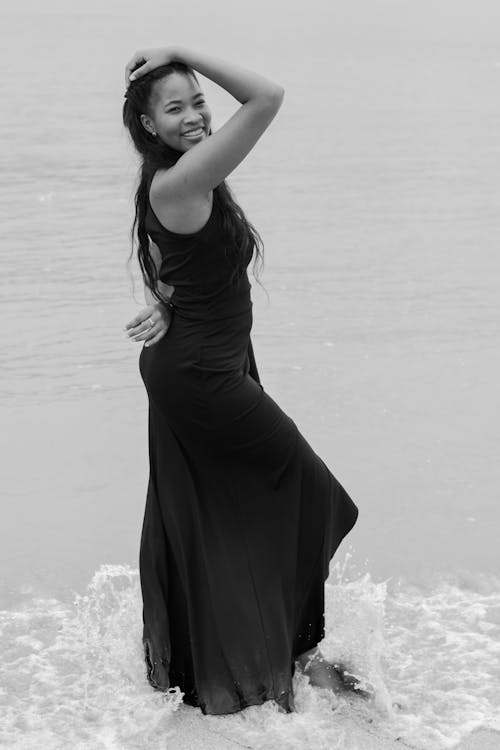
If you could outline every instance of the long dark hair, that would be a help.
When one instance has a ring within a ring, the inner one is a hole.
[[[167,301],[158,288],[158,270],[149,251],[149,241],[146,229],[146,218],[149,184],[155,171],[173,166],[182,154],[148,132],[141,123],[140,114],[150,113],[150,103],[154,83],[175,71],[190,76],[199,83],[192,68],[181,61],[174,61],[158,67],[130,83],[126,93],[123,108],[123,122],[128,130],[136,150],[142,158],[139,170],[139,182],[135,197],[135,216],[131,231],[132,249],[127,262],[127,266],[133,256],[136,233],[138,248],[137,253],[139,263],[144,280],[155,298],[162,302]],[[224,181],[213,189],[213,198],[219,205],[223,219],[223,227],[229,238],[233,253],[233,277],[242,273],[255,250],[253,273],[257,281],[256,268],[264,264],[262,239],[257,231],[246,218],[244,212],[234,199],[229,186]]]

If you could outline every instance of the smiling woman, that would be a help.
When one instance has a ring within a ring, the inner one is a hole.
[[[187,61],[194,54],[181,49],[168,48],[137,53],[127,67],[126,75],[127,89],[123,111],[123,120],[131,135],[135,148],[142,157],[141,178],[136,194],[136,214],[132,230],[132,238],[137,229],[138,259],[146,283],[155,298],[162,302],[168,301],[158,289],[158,274],[148,250],[149,242],[145,226],[145,220],[151,197],[156,214],[170,230],[188,234],[203,226],[211,212],[214,197],[220,208],[224,225],[232,240],[227,252],[232,255],[234,275],[238,275],[246,265],[248,255],[255,251],[254,273],[263,259],[262,240],[236,201],[224,179],[245,156],[273,118],[283,95],[282,89],[258,74],[245,71],[245,76],[228,76],[232,94],[244,104],[215,136],[211,132],[211,114],[193,68]],[[131,322],[131,333],[140,340],[148,326],[146,320],[150,314],[149,308]],[[230,150],[225,147],[226,136],[221,151],[220,136],[229,126]],[[222,86],[228,74],[223,62],[217,61],[217,73],[222,74]],[[204,128],[202,137],[187,137],[187,132],[199,126]],[[250,125],[243,139],[238,133],[247,119]],[[198,156],[193,165],[188,153],[196,148]],[[209,140],[212,147],[207,154],[205,147]],[[244,115],[243,123],[239,122],[242,111]]]
[[[127,93],[122,117],[142,158],[141,179],[135,200],[139,261],[147,283],[161,302],[160,282],[173,287],[173,314],[166,334],[156,345],[141,350],[138,367],[150,400],[148,420],[150,471],[140,549],[140,574],[143,603],[143,642],[147,680],[158,691],[179,685],[186,702],[209,714],[227,714],[273,699],[284,712],[295,710],[292,680],[296,663],[318,684],[336,689],[344,685],[336,666],[325,663],[316,647],[324,635],[324,584],[334,552],[356,521],[358,511],[352,499],[259,381],[250,335],[253,321],[248,266],[261,241],[226,185],[225,178],[242,162],[276,115],[283,101],[283,88],[262,76],[217,59],[179,48],[138,52],[126,68],[136,73]],[[211,116],[193,68],[230,92],[242,105],[215,134],[210,131]]]
[[[146,129],[163,140],[178,151],[184,151],[188,145],[208,136],[211,122],[211,114],[198,83],[193,77],[178,73],[171,74],[157,83],[151,105],[152,118],[141,114],[141,121]]]
[[[146,115],[141,115],[141,120],[145,128],[180,152],[184,152],[210,134],[211,114],[199,85],[193,77],[178,72],[171,75],[158,82],[151,109],[154,116],[154,121]],[[158,170],[150,184],[150,201],[156,215],[164,226],[176,232],[189,233],[199,230],[207,222],[212,210],[212,191],[206,196],[192,195],[189,199],[175,200],[172,195],[169,200],[165,201],[161,179],[162,170]]]

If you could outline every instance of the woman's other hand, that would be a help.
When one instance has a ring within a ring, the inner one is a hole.
[[[125,74],[125,84],[128,89],[130,80],[134,80],[140,77],[159,66],[167,64],[173,61],[175,57],[175,50],[173,46],[168,47],[144,49],[136,51],[130,60],[127,64]]]
[[[129,338],[134,341],[146,341],[145,346],[150,346],[158,342],[167,332],[171,322],[171,312],[168,307],[159,302],[153,305],[149,305],[144,308],[126,325],[125,330]]]

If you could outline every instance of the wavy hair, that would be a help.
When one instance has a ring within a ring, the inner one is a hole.
[[[123,123],[128,130],[134,146],[141,158],[139,170],[139,182],[135,195],[135,216],[131,230],[132,249],[126,264],[132,259],[136,237],[138,259],[143,278],[155,298],[164,303],[170,301],[163,296],[158,287],[158,270],[149,250],[149,240],[146,228],[146,219],[149,183],[156,170],[173,166],[183,153],[172,148],[148,132],[141,123],[140,115],[150,111],[154,83],[174,72],[193,77],[195,81],[199,83],[193,69],[181,61],[174,61],[158,67],[130,83],[125,96],[122,115]],[[243,272],[255,250],[253,273],[257,281],[256,269],[264,264],[262,239],[257,231],[247,219],[241,207],[237,204],[227,183],[223,181],[213,189],[213,198],[220,207],[223,219],[223,229],[229,238],[233,259],[233,278]]]

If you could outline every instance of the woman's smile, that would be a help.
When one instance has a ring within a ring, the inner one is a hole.
[[[195,139],[201,137],[204,133],[205,132],[203,128],[204,127],[197,127],[199,128],[188,130],[190,131],[185,131],[182,135],[185,137],[189,139]]]

